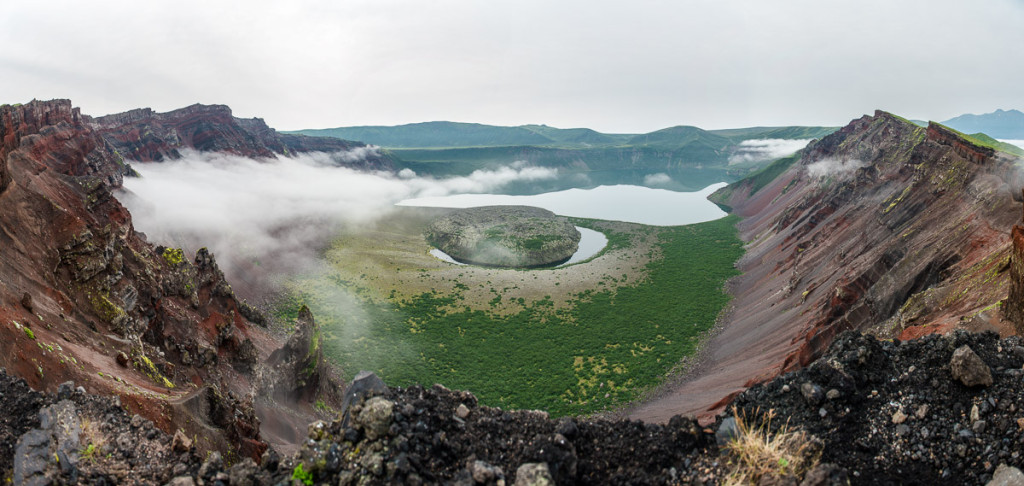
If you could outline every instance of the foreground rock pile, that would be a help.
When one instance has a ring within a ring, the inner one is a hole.
[[[6,370],[0,369],[0,483],[23,485],[72,484],[163,484],[177,475],[198,474],[203,462],[190,440],[182,434],[173,437],[156,428],[151,421],[125,411],[118,398],[89,395],[85,390],[70,383],[61,384],[56,394],[46,394],[33,391],[23,380],[8,375]]]
[[[995,333],[973,334],[959,331],[947,336],[930,335],[913,341],[883,341],[855,333],[841,334],[825,355],[805,369],[749,389],[733,402],[739,415],[757,417],[772,409],[776,422],[805,430],[825,443],[822,459],[848,469],[854,483],[931,484],[986,484],[1001,464],[1022,468],[1024,458],[1024,340],[1016,336],[1000,340]]]
[[[350,388],[351,405],[333,421],[309,424],[308,437],[294,456],[281,458],[274,450],[264,454],[260,464],[225,453],[199,454],[188,437],[167,435],[140,417],[123,412],[115,399],[92,397],[66,383],[56,395],[33,392],[21,381],[0,373],[0,473],[20,484],[79,483],[98,484],[339,484],[723,484],[735,460],[722,446],[737,432],[733,417],[724,417],[713,428],[702,428],[693,420],[676,416],[667,425],[569,418],[553,419],[539,411],[508,411],[479,405],[473,394],[435,387],[387,388],[372,376],[360,376]],[[947,337],[931,336],[910,342],[882,341],[853,332],[841,335],[823,357],[808,368],[752,388],[735,399],[733,413],[757,429],[767,415],[774,415],[769,430],[784,426],[807,433],[822,463],[804,473],[763,476],[759,484],[985,484],[1021,484],[1024,461],[1024,339],[1014,337],[1001,340],[994,334],[956,333]]]

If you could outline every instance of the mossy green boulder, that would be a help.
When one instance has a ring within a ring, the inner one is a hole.
[[[428,227],[426,234],[428,242],[460,262],[487,266],[521,268],[548,266],[566,262],[577,250],[581,236],[578,230],[566,219],[544,209],[525,206],[487,206],[457,210],[433,221]]]

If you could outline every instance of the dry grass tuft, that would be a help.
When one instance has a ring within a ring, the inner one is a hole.
[[[82,432],[81,436],[84,447],[79,452],[80,458],[86,461],[93,462],[97,460],[100,456],[100,452],[106,444],[106,440],[104,435],[99,429],[99,425],[88,416],[83,416],[80,420],[80,425]]]
[[[771,422],[775,415],[774,410],[770,410],[758,420],[737,414],[734,407],[734,415],[737,427],[737,436],[724,447],[732,456],[730,473],[725,479],[724,485],[738,485],[757,484],[763,477],[771,475],[780,477],[791,476],[799,478],[819,463],[821,453],[820,443],[804,431],[789,429],[788,422],[772,432]],[[756,427],[752,425],[753,421],[759,423]]]

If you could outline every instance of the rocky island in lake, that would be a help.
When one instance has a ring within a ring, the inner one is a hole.
[[[558,264],[566,261],[577,251],[581,233],[566,219],[544,209],[525,206],[487,206],[457,210],[431,222],[426,233],[427,241],[459,262],[498,267],[538,267]]]

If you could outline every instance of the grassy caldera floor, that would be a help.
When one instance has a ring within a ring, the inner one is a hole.
[[[309,305],[324,332],[326,353],[342,367],[348,379],[360,370],[373,370],[393,386],[441,383],[451,388],[471,390],[485,405],[524,409],[543,409],[554,415],[593,413],[633,400],[643,391],[657,385],[685,357],[694,353],[701,335],[714,325],[715,319],[730,297],[723,290],[724,281],[737,274],[733,264],[744,252],[731,217],[689,226],[655,227],[628,223],[575,219],[575,224],[603,232],[610,239],[607,248],[589,261],[560,268],[519,270],[453,265],[432,257],[422,231],[439,210],[406,207],[370,228],[342,234],[325,253],[327,264],[319,274],[294,277],[287,285],[288,294],[278,305],[279,318],[292,318],[302,304]]]

